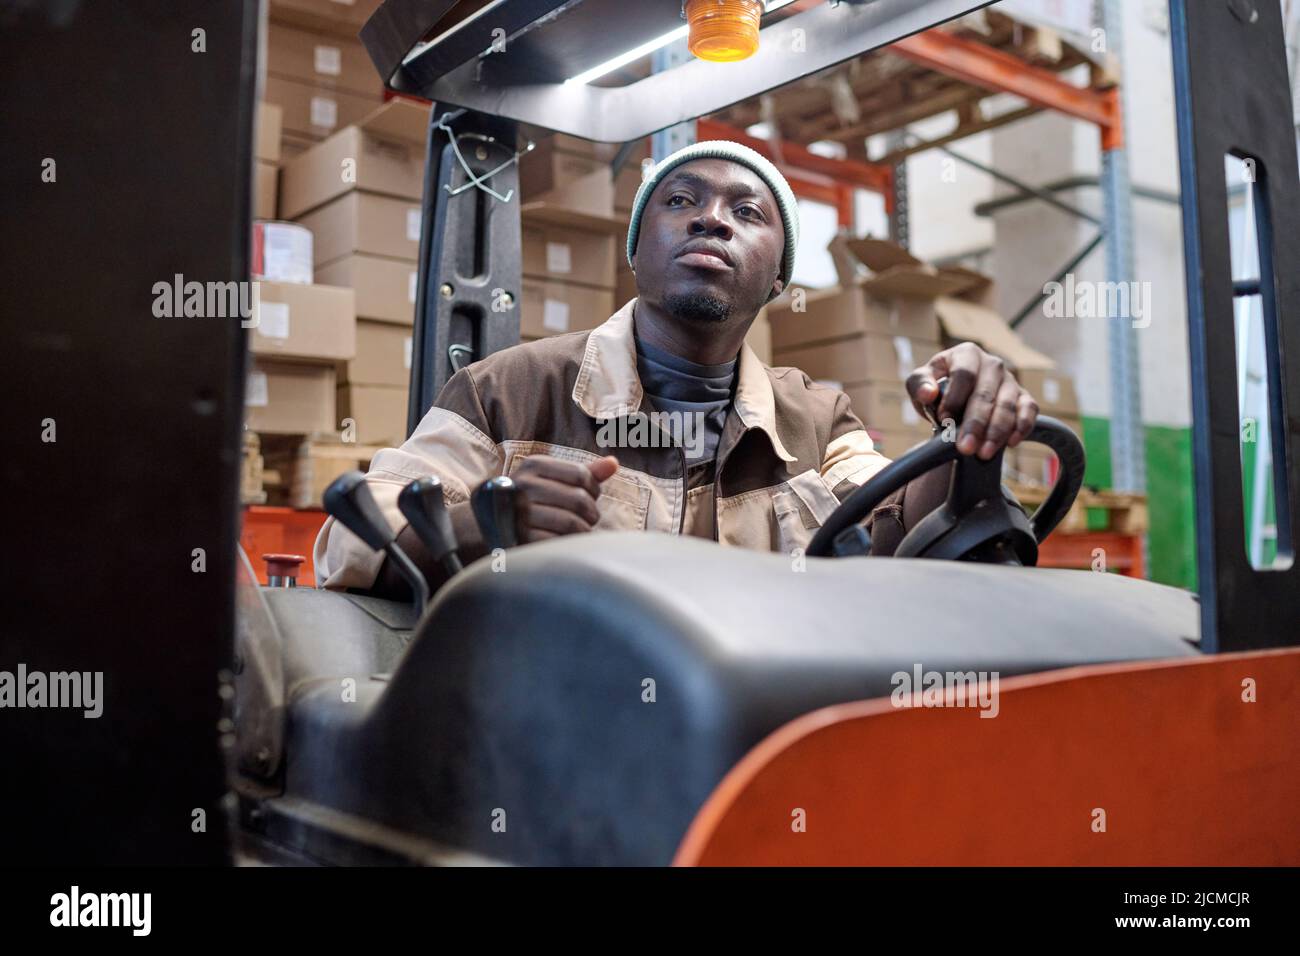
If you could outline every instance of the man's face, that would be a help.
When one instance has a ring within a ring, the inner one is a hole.
[[[725,321],[736,316],[750,319],[782,285],[779,275],[785,243],[784,228],[773,193],[758,175],[745,166],[723,159],[699,159],[679,165],[656,187],[643,212],[634,260],[638,295],[675,317],[703,321]]]

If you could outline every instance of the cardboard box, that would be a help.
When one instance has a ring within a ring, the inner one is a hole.
[[[405,388],[409,385],[412,356],[413,329],[384,322],[358,320],[356,332],[356,354],[354,359],[339,365],[339,384],[377,385]]]
[[[914,407],[905,387],[901,384],[873,384],[845,386],[844,390],[849,397],[852,410],[869,430],[876,428],[888,432],[915,436],[916,441],[923,440],[932,434],[932,426]]]
[[[259,102],[256,113],[255,152],[255,159],[275,164],[281,160],[281,142],[283,111],[275,103]]]
[[[297,223],[269,220],[257,220],[253,224],[250,270],[254,279],[296,283],[310,285],[314,282],[312,257],[313,239],[311,231]]]
[[[287,218],[296,218],[354,189],[416,201],[422,198],[425,163],[425,138],[429,121],[429,106],[404,99],[394,99],[369,113],[352,126],[340,130],[286,163],[282,176],[282,214]]]
[[[871,332],[936,342],[940,340],[940,326],[933,302],[925,299],[896,298],[891,300],[877,299],[858,286],[811,291],[796,289],[769,304],[773,346],[776,350],[840,340]]]
[[[340,423],[346,424],[350,418],[355,425],[355,438],[360,443],[396,446],[404,442],[406,437],[407,401],[408,391],[406,387],[358,385],[341,385],[337,391],[337,406]]]
[[[265,83],[264,94],[267,100],[279,106],[283,113],[282,127],[284,132],[316,140],[322,139],[339,129],[358,122],[374,110],[381,102],[381,94],[366,95],[349,91],[328,89],[277,77],[268,77]]]
[[[616,236],[608,233],[597,233],[545,224],[534,224],[525,222],[522,231],[522,270],[524,277],[572,282],[610,289],[615,288],[616,254]]]
[[[624,265],[616,270],[615,293],[615,310],[619,309],[629,301],[638,297],[635,273]]]
[[[631,151],[624,166],[621,167],[616,175],[614,186],[614,204],[616,213],[629,217],[638,190],[643,178],[643,163],[651,158],[651,152],[648,141],[643,141]]]
[[[1038,445],[1024,445],[1008,450],[1004,455],[1004,479],[1034,485],[1046,486],[1053,483],[1059,473],[1059,466],[1053,452],[1044,446]]]
[[[301,136],[288,132],[281,134],[281,153],[286,162],[300,155],[317,144],[318,139],[314,137]]]
[[[288,359],[318,361],[332,361],[352,358],[356,353],[356,325],[353,292],[349,289],[320,285],[306,285],[263,281],[258,284],[259,295],[255,311],[256,323],[250,330],[249,347],[253,354],[279,360]]]
[[[597,158],[571,153],[557,148],[552,138],[543,141],[531,152],[520,158],[519,165],[520,198],[526,203],[539,202],[593,216],[609,218],[613,216],[614,185],[609,164]]]
[[[266,68],[269,76],[290,79],[324,88],[382,95],[383,83],[360,40],[343,38],[336,35],[306,30],[272,21],[268,24]]]
[[[355,293],[357,318],[401,324],[409,328],[413,324],[418,278],[418,266],[416,262],[358,254],[345,257],[316,270],[316,277],[320,282],[352,288]]]
[[[1017,370],[1054,368],[1054,361],[1026,344],[995,311],[973,302],[943,296],[935,301],[935,308],[947,342],[971,341],[979,345],[987,351],[1004,359]]]
[[[1079,404],[1074,382],[1070,376],[1055,370],[1033,369],[1023,369],[1016,372],[1019,383],[1032,394],[1038,403],[1041,412],[1059,418],[1077,418],[1079,414]]]
[[[282,363],[257,360],[250,369],[246,382],[246,422],[249,429],[264,434],[304,434],[335,429],[336,372],[333,366]]]
[[[613,291],[551,281],[523,280],[520,320],[521,335],[539,337],[595,328],[605,322],[615,311]]]
[[[756,316],[746,336],[745,341],[760,360],[766,365],[770,366],[772,362],[771,328],[766,309],[762,309]]]
[[[932,437],[928,429],[923,432],[913,429],[902,431],[895,431],[867,426],[867,430],[872,439],[877,451],[891,459],[896,459],[916,445],[925,441]]]
[[[904,337],[868,333],[854,338],[828,344],[773,351],[776,366],[792,366],[800,369],[813,378],[827,381],[840,387],[870,382],[901,383],[911,371],[927,361],[940,350],[939,343],[908,339]]]
[[[334,33],[341,36],[355,38],[364,24],[377,9],[383,0],[271,0],[269,7],[269,19],[273,22],[285,23],[309,29]]]
[[[614,208],[617,215],[630,216],[643,176],[640,161],[631,160],[617,173],[614,184]]]
[[[258,219],[276,219],[277,199],[278,169],[274,163],[258,160],[255,164],[255,173],[253,195],[253,218]]]
[[[1013,480],[1039,485],[1049,485],[1054,482],[1059,472],[1059,466],[1053,452],[1044,445],[1033,443],[1023,443],[1016,448],[1008,450],[1004,456],[1004,473]],[[1055,416],[1070,428],[1082,440],[1083,436],[1081,419],[1076,416]]]
[[[859,286],[877,299],[890,299],[897,297],[930,299],[957,294],[989,281],[983,275],[960,267],[938,267],[922,262],[893,241],[869,237],[853,238],[841,231],[827,244],[842,287]],[[863,274],[861,266],[866,266],[867,274]]]
[[[556,133],[543,141],[551,143],[551,147],[567,153],[583,156],[599,160],[607,165],[611,164],[616,157],[621,145],[617,143],[601,143],[561,133]],[[643,154],[648,155],[648,148],[642,145]]]
[[[260,439],[256,432],[245,430],[243,433],[241,461],[240,492],[241,504],[264,504],[268,498],[263,484],[264,459],[260,452]]]
[[[322,507],[323,493],[337,477],[350,470],[367,470],[371,459],[381,450],[379,446],[340,441],[340,436],[315,435],[301,442],[290,457],[277,464],[289,477],[288,504],[292,507],[302,509]]]
[[[409,263],[418,260],[421,219],[420,203],[356,191],[352,191],[297,220],[312,231],[314,238],[314,261],[317,266],[322,266],[358,252],[404,260]]]

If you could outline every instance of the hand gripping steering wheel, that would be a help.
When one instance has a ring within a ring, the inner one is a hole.
[[[900,542],[893,556],[964,560],[1032,566],[1037,562],[1038,546],[1067,514],[1083,482],[1085,455],[1080,441],[1063,422],[1042,415],[1026,441],[1046,445],[1060,461],[1060,474],[1043,503],[1030,520],[1001,487],[1002,451],[988,461],[958,454],[955,441],[939,435],[911,449],[849,495],[827,519],[807,547],[807,556],[836,557],[870,554],[870,539],[861,524],[884,499],[907,483],[948,462],[956,461],[946,501],[916,524]]]

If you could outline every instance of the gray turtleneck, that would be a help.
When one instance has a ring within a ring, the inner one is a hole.
[[[737,359],[718,365],[700,365],[645,343],[639,336],[636,340],[638,374],[644,390],[656,412],[674,412],[701,417],[692,419],[703,423],[703,443],[699,455],[691,455],[688,448],[688,464],[693,466],[711,462],[715,455],[731,403],[737,368]]]

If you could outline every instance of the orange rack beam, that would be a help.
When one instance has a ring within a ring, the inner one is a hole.
[[[933,29],[901,39],[887,48],[889,52],[901,56],[935,71],[992,91],[1012,93],[1039,107],[1056,111],[1098,125],[1102,134],[1102,149],[1109,150],[1123,147],[1123,136],[1118,89],[1096,90],[1071,85],[1050,71],[1028,64],[998,49]]]

